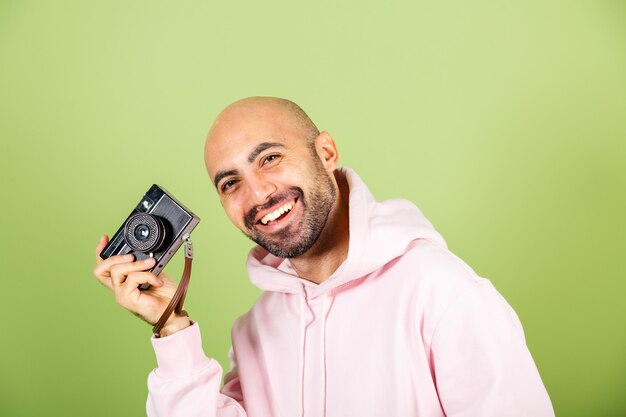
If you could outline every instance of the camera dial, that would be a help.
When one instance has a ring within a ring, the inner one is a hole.
[[[139,213],[132,216],[128,219],[124,228],[124,238],[127,244],[134,250],[142,252],[155,252],[163,243],[165,236],[165,228],[161,219],[153,215],[146,213]]]

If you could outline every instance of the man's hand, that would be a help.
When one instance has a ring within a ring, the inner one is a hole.
[[[164,273],[160,273],[159,277],[145,271],[153,267],[155,260],[151,258],[134,262],[134,255],[117,255],[104,260],[99,255],[110,239],[104,234],[95,249],[97,264],[92,272],[100,282],[115,294],[117,303],[153,326],[156,323],[172,298],[176,290],[176,284]],[[189,318],[172,313],[161,332],[161,336],[166,336],[188,327],[190,323]],[[139,285],[147,283],[151,286],[148,290],[139,290]]]

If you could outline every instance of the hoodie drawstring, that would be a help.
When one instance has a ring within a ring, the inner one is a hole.
[[[300,327],[300,370],[300,417],[304,417],[304,383],[305,365],[304,361],[305,357],[305,336],[304,313],[304,303],[306,295],[306,289],[304,284],[302,284],[302,292],[299,298]]]
[[[322,297],[322,308],[321,312],[322,324],[322,331],[321,346],[320,350],[322,354],[323,372],[323,399],[322,397],[323,405],[323,416],[326,417],[326,397],[327,393],[326,354],[326,302],[327,296],[325,293]]]
[[[321,407],[323,416],[326,416],[327,390],[327,331],[327,323],[329,314],[334,302],[333,293],[321,295],[321,304],[317,306],[322,308],[316,312],[309,302],[307,288],[302,283],[302,292],[299,298],[300,328],[300,389],[299,393],[300,401],[300,409],[299,413],[300,417],[305,416],[305,386],[307,353],[306,351],[308,331],[308,327],[314,323],[318,319],[318,328],[320,332],[319,349],[320,371],[323,372],[321,383],[322,397],[317,399],[322,402]],[[313,319],[308,323],[306,321],[306,311],[307,307]]]

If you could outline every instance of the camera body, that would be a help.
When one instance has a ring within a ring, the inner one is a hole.
[[[152,257],[156,259],[155,266],[148,271],[158,275],[201,220],[160,186],[153,184],[151,188],[146,192],[138,204],[102,251],[99,257],[106,259],[115,255],[133,254],[136,261]],[[149,288],[148,283],[139,287],[145,289]]]

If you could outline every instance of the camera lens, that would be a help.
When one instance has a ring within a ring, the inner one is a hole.
[[[134,250],[144,252],[155,252],[162,244],[165,237],[165,228],[162,221],[156,216],[146,213],[138,213],[129,218],[125,225],[124,232],[124,238],[127,244]]]
[[[140,224],[135,228],[134,235],[137,240],[141,242],[144,242],[148,240],[150,236],[150,230],[148,226],[144,224]]]

